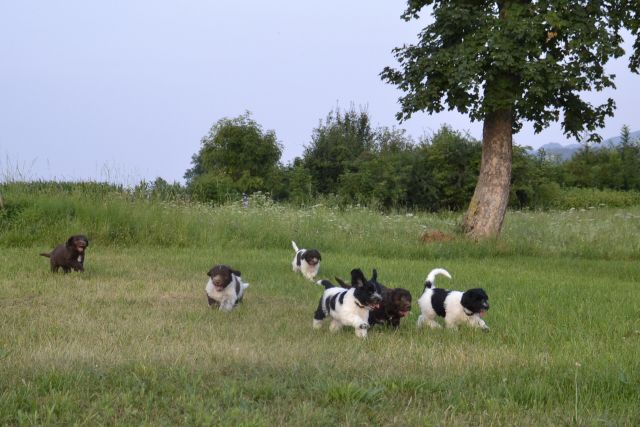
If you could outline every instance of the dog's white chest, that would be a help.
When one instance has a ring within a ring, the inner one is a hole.
[[[205,288],[206,293],[213,299],[219,301],[223,298],[233,294],[234,292],[233,288],[230,285],[222,290],[217,290],[210,278]]]

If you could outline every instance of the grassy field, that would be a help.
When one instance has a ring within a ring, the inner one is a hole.
[[[418,239],[424,230],[437,229],[452,233],[458,215],[383,215],[363,209],[336,210],[322,207],[293,209],[254,199],[249,210],[234,204],[215,208],[144,201],[117,195],[58,194],[13,192],[4,191],[5,209],[0,229],[0,425],[114,425],[638,425],[640,421],[640,322],[638,318],[640,270],[640,208],[508,213],[502,240],[476,245],[463,240],[425,244]],[[486,319],[491,332],[416,329],[417,306],[398,330],[374,328],[366,340],[357,339],[351,329],[332,334],[325,328],[312,331],[312,315],[322,290],[290,271],[292,237],[302,246],[322,249],[321,277],[346,276],[353,267],[378,268],[380,282],[409,289],[417,300],[429,269],[443,266],[453,274],[453,280],[439,278],[439,285],[460,289],[481,285],[488,291],[492,307]],[[208,309],[204,292],[207,269],[221,261],[239,268],[250,285],[244,303],[229,315]],[[47,260],[37,255],[74,232],[86,232],[91,240],[83,274],[49,274]]]

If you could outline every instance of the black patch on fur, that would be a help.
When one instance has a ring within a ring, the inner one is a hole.
[[[241,302],[242,302],[242,295],[240,295],[241,287],[241,283],[240,281],[237,277],[233,280],[235,280],[236,284],[235,288],[237,297],[235,305],[236,305]],[[239,277],[239,274],[235,275]]]
[[[461,299],[461,305],[468,310],[474,314],[479,313],[482,311],[485,311],[489,309],[488,296],[485,291],[481,288],[474,288],[464,292]]]
[[[341,294],[335,294],[329,298],[330,300],[330,308],[335,311],[336,305],[336,301]]]
[[[314,314],[314,319],[317,320],[322,320],[326,317],[325,310],[323,310],[323,298],[321,297],[317,308]]]
[[[431,304],[434,310],[438,316],[444,317],[446,316],[446,312],[444,304],[445,299],[449,295],[451,291],[444,289],[439,288],[435,288],[431,297]]]
[[[302,256],[303,251],[298,251],[296,254],[296,264],[299,268],[301,266],[301,262]]]
[[[344,298],[347,292],[343,292],[339,294],[339,303],[342,304],[344,303]]]
[[[376,283],[373,281],[368,281],[360,269],[355,269],[351,270],[352,284],[354,288],[354,296],[359,303],[364,306],[367,306],[381,302],[382,298],[376,287]],[[376,273],[374,269],[374,277]]]

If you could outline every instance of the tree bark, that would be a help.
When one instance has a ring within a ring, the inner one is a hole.
[[[485,119],[483,127],[483,142],[481,166],[477,185],[467,211],[464,217],[462,227],[466,235],[476,240],[497,237],[500,233],[509,198],[512,162],[512,108],[505,108],[488,114]]]

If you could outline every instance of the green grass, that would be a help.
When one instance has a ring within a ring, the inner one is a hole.
[[[108,195],[85,207],[87,195],[5,194],[6,212],[0,231],[0,425],[116,425],[637,425],[640,421],[638,398],[640,394],[639,247],[640,208],[508,213],[502,241],[474,244],[461,240],[426,245],[418,239],[424,229],[454,230],[458,215],[382,215],[362,209],[338,210],[321,207],[299,210],[268,204],[245,209],[233,204],[216,208],[158,203]],[[417,306],[397,331],[374,327],[365,341],[356,338],[351,328],[332,335],[327,328],[312,330],[312,315],[322,290],[290,271],[292,237],[302,246],[318,246],[323,252],[322,277],[347,276],[352,267],[377,268],[381,282],[409,289],[417,300],[426,274],[433,267],[446,267],[453,275],[453,281],[440,277],[438,284],[459,289],[482,285],[489,293],[492,307],[486,319],[491,332],[416,329]],[[207,270],[218,261],[236,266],[250,284],[244,303],[228,315],[208,309],[204,292]],[[36,255],[73,232],[85,232],[92,238],[83,274],[51,275],[46,259]],[[26,229],[32,232],[27,240],[20,236]]]

